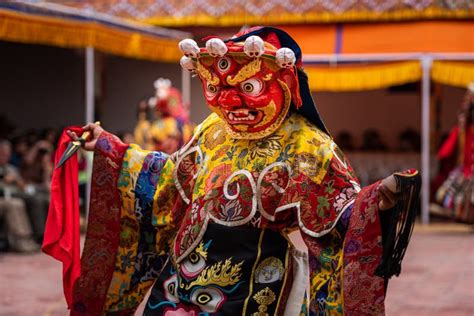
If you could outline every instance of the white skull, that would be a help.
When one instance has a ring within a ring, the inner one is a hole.
[[[185,39],[181,41],[180,41],[178,45],[182,53],[187,57],[191,57],[196,58],[199,56],[200,50],[199,46],[197,44],[194,40],[190,39]]]
[[[154,86],[156,90],[156,92],[155,94],[158,99],[165,99],[168,97],[171,86],[172,85],[170,79],[160,78],[154,82]]]
[[[276,51],[275,59],[276,57],[276,63],[282,68],[290,68],[294,66],[296,59],[294,52],[291,49],[287,48],[281,48]]]
[[[181,56],[180,63],[181,67],[191,72],[192,71],[194,71],[195,67],[193,60],[190,57],[184,56],[182,58]]]
[[[245,40],[244,47],[244,52],[247,56],[252,57],[259,57],[263,54],[265,49],[264,46],[264,41],[258,36],[250,36]]]
[[[224,56],[227,52],[228,49],[226,45],[221,39],[217,38],[211,38],[213,39],[209,39],[206,43],[206,48],[209,53],[212,57],[220,57]]]

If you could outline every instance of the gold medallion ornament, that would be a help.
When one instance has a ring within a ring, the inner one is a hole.
[[[259,264],[256,270],[255,275],[255,283],[271,283],[276,282],[282,280],[284,273],[284,269],[283,264],[281,260],[275,257],[268,257]]]
[[[253,297],[253,298],[259,305],[258,309],[259,311],[252,314],[252,316],[269,316],[268,312],[267,314],[268,306],[270,305],[275,301],[276,297],[275,293],[268,287],[267,287],[262,290],[256,293]]]

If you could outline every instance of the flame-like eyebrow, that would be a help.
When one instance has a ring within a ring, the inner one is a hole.
[[[254,59],[253,61],[247,64],[239,70],[239,71],[233,78],[229,75],[226,79],[227,83],[230,85],[234,86],[241,82],[242,82],[253,76],[259,72],[261,68],[261,59]]]
[[[196,70],[199,75],[209,83],[215,86],[219,84],[221,82],[220,81],[218,77],[214,75],[207,69],[198,61],[197,60],[196,66]]]

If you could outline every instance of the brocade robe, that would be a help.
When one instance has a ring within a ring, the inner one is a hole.
[[[96,145],[88,231],[82,259],[82,274],[75,288],[75,313],[87,315],[131,315],[153,285],[152,292],[145,311],[146,315],[363,315],[380,315],[384,313],[385,279],[375,275],[383,254],[382,235],[377,196],[378,184],[362,189],[347,160],[332,139],[301,116],[293,113],[283,123],[277,131],[265,138],[257,140],[234,140],[226,133],[223,121],[213,113],[198,127],[191,141],[174,155],[141,150],[137,145],[124,145],[114,135],[103,132]],[[299,230],[308,249],[307,254],[294,248],[287,235],[294,230]]]

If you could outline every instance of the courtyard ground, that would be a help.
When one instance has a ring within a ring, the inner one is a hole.
[[[454,224],[436,224],[425,227],[417,225],[402,268],[401,276],[392,280],[389,285],[386,304],[388,316],[419,316],[438,315],[455,316],[474,315],[474,232],[472,227]],[[7,253],[0,253],[0,316],[59,316],[68,315],[62,293],[61,274],[61,265],[51,258],[41,253],[26,255]]]

